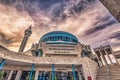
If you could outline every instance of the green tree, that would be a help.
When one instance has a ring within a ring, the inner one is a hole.
[[[32,80],[34,80],[35,75],[33,73],[32,78]]]
[[[0,75],[0,79],[4,78],[3,77],[3,72],[1,70]]]
[[[72,80],[74,80],[73,76],[72,75]]]
[[[54,76],[54,80],[57,80],[57,77],[55,72]]]
[[[29,80],[30,72],[28,72],[28,74],[26,78],[26,80]]]

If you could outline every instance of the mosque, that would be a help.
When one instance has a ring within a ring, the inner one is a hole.
[[[11,51],[4,47],[0,45],[0,62],[1,60],[0,67],[0,80],[96,80],[96,78],[98,67],[103,66],[107,66],[105,65],[112,64],[117,63],[117,62],[116,58],[112,55],[110,46],[103,47],[93,49],[95,50],[96,55],[93,54],[91,49],[90,45],[85,45],[79,42],[77,38],[72,34],[67,32],[61,31],[54,31],[47,33],[41,37],[38,43],[34,43],[28,51],[24,52],[24,49],[27,43],[27,41],[29,37],[32,33],[31,27],[29,27],[29,28],[25,30],[24,37],[21,43],[21,45],[18,52],[15,52]],[[111,56],[108,55],[110,54]]]
[[[108,65],[118,64],[118,58],[120,62],[120,51],[117,52],[113,52],[112,48],[108,45],[98,47],[93,49],[95,53],[95,55],[93,54],[91,50],[90,45],[85,45],[79,42],[77,38],[73,35],[67,32],[61,31],[56,31],[50,32],[42,36],[38,43],[33,44],[31,48],[28,51],[24,52],[24,49],[26,45],[28,39],[31,34],[32,34],[31,27],[25,30],[25,32],[24,37],[18,52],[14,52],[9,50],[1,45],[0,46],[0,80],[119,80],[120,78],[120,66],[114,67],[110,70],[111,66],[110,68]],[[120,5],[119,7],[120,1],[118,0],[100,0],[103,4],[120,23]],[[115,53],[115,58],[113,54],[113,53]],[[105,68],[104,66],[107,66],[106,69]],[[107,70],[107,75],[106,77],[106,72]],[[113,6],[115,7],[111,7],[111,5]],[[112,79],[110,78],[112,75]],[[109,74],[110,72],[111,71],[111,74]]]

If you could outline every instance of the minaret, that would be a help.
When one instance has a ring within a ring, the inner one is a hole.
[[[21,44],[18,52],[23,52],[27,43],[27,41],[29,37],[32,33],[31,29],[31,25],[29,28],[24,31],[24,37]]]

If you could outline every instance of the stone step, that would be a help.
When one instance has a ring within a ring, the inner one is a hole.
[[[99,74],[96,76],[109,76],[107,75],[114,76],[120,76],[120,74]]]
[[[110,71],[120,71],[120,68],[109,68]],[[103,71],[107,71],[108,69],[107,68],[103,69],[99,68],[98,70],[99,72]]]
[[[120,72],[118,71],[112,71],[108,72],[99,72],[96,74],[101,75],[108,75],[108,73],[112,75],[120,75]]]
[[[96,80],[108,80],[108,79],[111,80],[120,80],[120,65],[110,65],[109,70],[110,71],[108,71],[107,67],[104,66],[99,68],[97,74]],[[107,73],[109,72],[109,74]],[[109,77],[108,78],[108,76],[109,76]],[[111,79],[109,79],[109,78],[110,78]]]
[[[116,69],[120,70],[120,66],[119,68],[110,68],[108,69],[118,70]],[[107,68],[99,68],[99,70],[105,70],[109,68]]]
[[[108,68],[116,68],[114,69],[119,68],[120,68],[120,66],[111,66]],[[100,67],[100,69],[106,69],[108,67]]]
[[[107,71],[98,71],[98,73],[109,73],[107,72],[114,73],[120,73],[119,69],[118,71],[116,70],[109,70],[111,71],[107,70],[109,71],[105,70]]]
[[[99,71],[96,73],[109,73],[107,72],[114,73],[118,73],[119,72],[120,73],[119,69],[118,71],[116,70],[112,70],[108,71],[110,70],[106,70],[104,71]]]
[[[97,76],[96,80],[109,80],[107,79],[114,80],[120,80],[120,76],[109,76],[111,77],[105,76]]]
[[[108,66],[110,68],[120,68],[120,65],[116,65],[118,66]],[[101,69],[107,68],[107,66],[102,66],[103,67],[98,67]]]

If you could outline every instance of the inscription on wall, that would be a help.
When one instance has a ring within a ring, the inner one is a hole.
[[[75,52],[75,46],[77,45],[51,45],[47,46],[47,51],[46,49],[47,53],[51,52],[55,54],[58,54],[61,53],[59,54],[64,53],[62,54],[67,53],[71,53]]]

